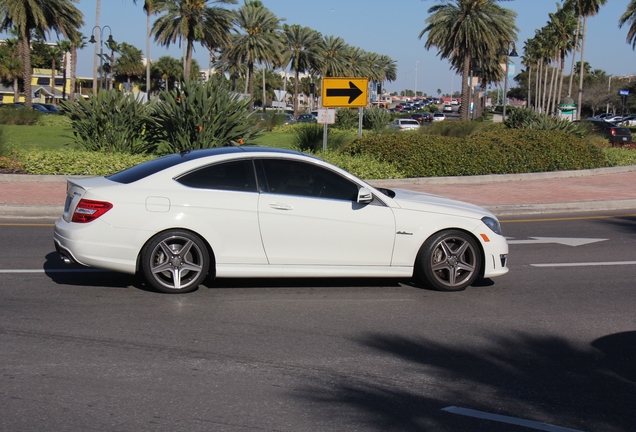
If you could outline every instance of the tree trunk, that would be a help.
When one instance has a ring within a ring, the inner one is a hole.
[[[266,78],[265,74],[266,70],[266,66],[267,65],[263,64],[262,71],[262,105],[263,113],[267,112],[266,111]]]
[[[578,95],[578,99],[576,120],[580,120],[581,116],[581,109],[583,89],[584,75],[585,69],[584,54],[584,50],[586,34],[586,25],[587,19],[585,16],[583,19],[583,26],[581,50],[580,63],[580,73]]]
[[[76,78],[77,56],[77,48],[75,44],[72,45],[71,60],[71,72],[70,93],[71,91],[70,98],[71,100],[75,100],[76,88],[75,90],[76,84]]]
[[[151,85],[150,78],[150,35],[151,27],[150,10],[147,13],[147,18],[146,41],[146,86],[147,100],[150,100]]]
[[[578,42],[580,27],[580,17],[577,17],[577,24],[575,36],[575,46],[572,55],[571,71],[569,80],[569,84],[568,93],[567,95],[571,97],[572,91],[573,80],[575,64],[577,47],[578,46]]]
[[[253,75],[254,65],[251,61],[248,64],[248,72],[247,89],[251,99],[250,102],[249,107],[250,113],[253,112],[254,108],[254,90]]]
[[[532,94],[531,85],[532,73],[531,75],[532,70],[532,66],[528,66],[528,89],[527,104],[527,108],[531,110],[532,98]]]
[[[193,45],[192,41],[188,39],[186,45],[186,53],[184,61],[184,81],[189,81],[190,79],[191,62],[193,49]]]
[[[470,68],[471,58],[468,54],[464,60],[462,76],[462,90],[461,95],[462,99],[461,108],[461,120],[469,120],[470,106],[469,79],[469,74]],[[505,102],[506,95],[504,95],[504,104]]]
[[[294,106],[294,116],[297,117],[298,115],[298,107],[299,103],[298,99],[299,89],[299,74],[298,70],[295,70],[295,74],[294,93],[294,102],[293,100]]]
[[[19,47],[22,56],[23,64],[23,75],[22,73],[24,87],[25,103],[27,107],[32,108],[32,89],[31,80],[32,72],[31,67],[30,44],[30,34],[24,34],[19,38],[20,49]]]

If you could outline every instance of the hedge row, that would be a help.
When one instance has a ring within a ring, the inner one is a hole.
[[[464,138],[444,137],[421,134],[400,134],[358,138],[343,150],[352,155],[371,154],[394,165],[408,177],[464,176],[477,175],[539,172],[586,169],[610,166],[610,162],[600,148],[568,133],[559,131],[519,130],[506,129],[490,130],[486,129]]]

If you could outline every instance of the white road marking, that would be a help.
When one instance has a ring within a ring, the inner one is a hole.
[[[507,416],[489,413],[460,407],[451,406],[442,409],[442,410],[450,413],[472,417],[494,421],[521,426],[538,430],[553,432],[582,432],[582,431],[561,427],[539,422],[533,421]]]
[[[0,274],[25,274],[48,273],[77,273],[100,272],[109,272],[106,270],[88,268],[86,269],[24,269],[0,269]]]
[[[508,244],[554,244],[560,244],[574,247],[609,240],[607,239],[583,238],[564,238],[542,237],[530,237],[530,240],[519,240],[507,239]]]
[[[636,265],[636,261],[619,261],[615,262],[591,262],[569,263],[550,263],[534,264],[530,264],[531,266],[538,267],[581,267],[592,266],[590,267],[599,266],[605,266],[628,265]]]

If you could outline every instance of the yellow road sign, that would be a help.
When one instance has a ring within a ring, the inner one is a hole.
[[[322,106],[332,108],[361,107],[366,107],[368,102],[368,78],[322,78]]]

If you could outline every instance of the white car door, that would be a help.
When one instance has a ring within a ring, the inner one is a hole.
[[[262,159],[268,185],[268,193],[261,193],[258,206],[261,234],[268,262],[273,265],[315,265],[356,266],[365,265],[390,266],[395,237],[395,221],[392,209],[377,200],[368,204],[356,203],[358,185],[334,172],[319,166],[299,161],[272,159]]]

